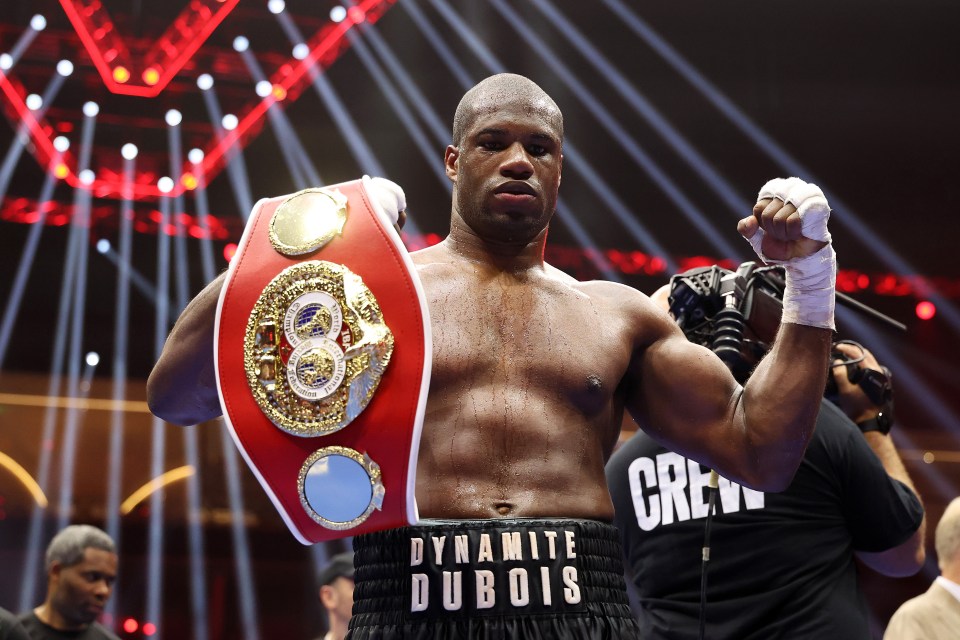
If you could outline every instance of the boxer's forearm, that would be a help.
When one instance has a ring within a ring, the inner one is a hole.
[[[781,326],[778,337],[770,351],[744,386],[738,413],[743,422],[742,428],[748,448],[750,481],[768,491],[784,490],[789,484],[801,460],[812,433],[825,386],[832,332],[828,329],[786,323]]]
[[[213,418],[221,414],[216,384],[213,347],[216,309],[225,275],[221,275],[196,296],[184,310],[167,339],[160,357],[149,377],[147,384],[147,401],[152,413],[169,422],[182,425],[196,424]]]

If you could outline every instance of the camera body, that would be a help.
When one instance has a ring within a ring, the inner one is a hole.
[[[785,278],[784,269],[780,265],[758,267],[754,262],[745,262],[734,272],[718,266],[696,268],[672,277],[669,298],[670,312],[689,340],[715,351],[728,366],[737,380],[743,384],[770,347],[780,326]],[[852,358],[834,348],[831,357],[824,396],[835,403],[839,395],[833,365],[839,360],[846,368],[846,373],[851,383],[859,385],[870,400],[891,421],[893,412],[892,374],[885,367],[880,372],[860,365],[864,357]],[[850,339],[841,342],[854,345],[862,350],[862,346]]]

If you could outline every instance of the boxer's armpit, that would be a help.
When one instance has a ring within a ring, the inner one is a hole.
[[[221,275],[201,291],[188,305],[178,319],[165,344],[158,361],[151,372],[147,382],[147,402],[153,414],[168,422],[181,425],[190,425],[213,419],[221,414],[213,365],[213,347],[214,325],[217,303],[225,275]]]

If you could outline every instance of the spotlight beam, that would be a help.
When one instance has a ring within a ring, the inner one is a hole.
[[[230,156],[224,158],[228,174],[235,197],[243,219],[246,220],[253,208],[253,203],[243,153],[240,148],[236,147]],[[201,91],[213,129],[216,135],[218,142],[222,144],[224,139],[224,131],[222,125],[223,114],[216,96],[214,88]]]
[[[416,107],[422,121],[426,123],[436,143],[444,147],[449,142],[450,132],[446,126],[441,124],[444,120],[433,108],[430,103],[419,90],[415,81],[397,61],[398,57],[385,41],[374,25],[367,24],[360,30],[364,37],[368,40],[382,62],[389,69],[395,80],[396,85],[400,87],[409,102]],[[353,38],[354,46],[362,46],[366,56],[370,57],[363,41],[359,38]],[[436,165],[435,152],[431,152],[430,165]],[[444,175],[444,182],[449,185],[449,181]],[[396,95],[396,91],[392,91],[392,95]],[[372,58],[370,64],[375,64]]]
[[[148,536],[147,543],[147,584],[145,614],[146,619],[157,622],[161,621],[163,592],[163,566],[162,562],[164,533],[163,526],[164,505],[163,501],[164,491],[162,485],[149,496]],[[159,359],[168,331],[169,304],[168,299],[170,279],[170,237],[161,231],[170,225],[170,198],[164,197],[160,199],[161,224],[157,239],[157,290],[159,294],[155,315],[154,338],[154,355]],[[163,472],[166,452],[165,445],[164,423],[155,416],[151,422],[151,441],[150,468],[152,477],[159,477]]]
[[[9,53],[11,60],[10,68],[13,68],[36,37],[39,32],[33,28],[29,28],[22,32],[20,36]]]
[[[213,247],[209,232],[209,208],[206,193],[206,178],[203,168],[202,162],[193,163],[193,171],[198,181],[197,187],[194,191],[194,199],[199,225],[204,229],[208,231],[201,240],[201,266],[204,282],[211,282],[216,276]]]
[[[2,371],[3,365],[16,319],[20,309],[29,274],[34,262],[41,234],[44,228],[47,214],[45,204],[51,200],[56,178],[52,173],[47,173],[37,202],[38,218],[31,226],[13,281],[9,298],[4,309],[2,321],[0,325],[0,371]]]
[[[83,229],[78,225],[76,215],[71,221],[67,250],[64,263],[54,341],[47,396],[51,398],[58,397],[63,383],[63,369],[68,337],[68,323],[74,290],[72,274],[78,266],[78,255],[84,242]],[[19,609],[25,611],[31,608],[37,597],[37,584],[41,545],[43,538],[43,510],[35,506],[32,510],[27,542],[27,550],[24,557],[24,571],[21,585]],[[57,417],[57,409],[50,405],[45,413],[39,446],[40,453],[36,478],[40,487],[48,487]],[[80,145],[89,147],[92,138],[93,118],[85,118]],[[89,159],[89,149],[85,154],[81,149],[81,159]]]
[[[147,278],[133,267],[129,259],[125,259],[112,248],[101,254],[118,269],[126,269],[130,281],[134,289],[138,291],[146,301],[153,305],[158,305],[160,297],[155,286],[151,284]],[[169,300],[165,300],[164,305],[168,310],[168,321],[171,325],[176,320],[177,315],[171,307]]]
[[[336,91],[323,73],[313,67],[310,72],[313,87],[335,122],[351,152],[363,172],[373,176],[383,176],[387,175],[382,166],[375,156],[365,138],[339,97]]]
[[[335,122],[351,152],[363,172],[373,176],[386,176],[384,169],[375,156],[365,138],[334,89],[323,72],[315,66],[311,66],[308,72],[313,87]],[[280,22],[292,44],[304,43],[303,35],[285,12],[277,16]]]
[[[205,640],[208,634],[207,611],[204,601],[206,594],[206,577],[203,559],[204,537],[199,518],[201,503],[201,488],[199,475],[191,473],[186,479],[187,507],[187,528],[191,582],[191,603],[193,638]],[[177,234],[174,240],[175,262],[175,273],[177,289],[177,310],[187,307],[189,295],[189,268],[186,241],[182,220],[178,214],[175,225]],[[179,124],[171,124],[168,128],[168,142],[170,150],[170,172],[175,184],[182,184],[182,144]],[[199,467],[199,460],[196,429],[187,429],[182,432],[186,461],[191,470]],[[176,212],[184,211],[184,198],[179,188],[173,198]]]
[[[206,597],[206,576],[203,562],[204,554],[204,546],[203,531],[198,517],[190,517],[189,539],[191,563],[191,605],[194,617],[193,622],[194,637],[198,640],[207,640],[209,624]],[[206,179],[201,162],[193,163],[193,170],[198,182],[194,195],[198,221],[202,228],[209,229],[208,220],[209,213],[206,195]],[[215,269],[212,241],[208,232],[200,241],[202,275],[206,283],[215,279]],[[196,430],[191,428],[184,431],[185,452],[188,463],[199,469],[199,454],[197,450],[197,441]],[[202,498],[199,475],[188,487],[188,499],[192,514],[198,513]]]
[[[727,234],[718,231],[709,219],[683,192],[680,188],[647,152],[643,149],[582,82],[565,66],[558,62],[558,56],[531,28],[527,26],[518,14],[501,0],[490,0],[490,2],[506,21],[525,41],[540,43],[532,49],[571,90],[610,135],[628,154],[638,167],[645,171],[662,193],[667,196],[676,208],[720,255],[742,261],[746,254],[742,249],[737,249],[726,240]],[[613,209],[613,213],[627,215],[625,211]]]
[[[769,156],[789,175],[804,176],[822,185],[821,181],[748,117],[721,91],[705,77],[677,51],[620,0],[602,0],[606,5],[640,38],[657,53],[712,104],[758,148]],[[882,257],[891,270],[906,274],[916,274],[921,273],[898,253],[885,239],[875,232],[841,199],[825,187],[825,193],[835,209],[844,213],[835,217],[839,224],[849,227],[865,247]],[[930,297],[943,314],[955,332],[960,332],[960,310],[947,298],[934,291]]]
[[[488,69],[500,71],[504,69],[503,65],[491,54],[483,42],[478,38],[474,32],[447,3],[441,0],[429,0],[430,3],[453,28],[452,32],[457,34]]]
[[[446,44],[440,34],[429,22],[418,6],[413,2],[402,2],[398,4],[405,10],[424,36],[423,41],[429,43],[438,54],[438,58],[444,61],[462,88],[466,90],[473,85],[474,81],[463,65],[459,62],[459,58]]]
[[[5,196],[15,169],[25,148],[30,142],[30,125],[26,120],[22,120],[17,128],[16,134],[0,168],[0,200]],[[31,114],[26,114],[39,122],[53,102],[66,78],[58,73],[54,73],[44,90],[41,107]]]
[[[177,297],[177,312],[185,308],[189,300],[189,264],[185,233],[182,218],[178,213],[184,211],[184,198],[180,189],[175,189],[173,198],[174,210],[178,214],[174,216],[174,227],[176,234],[174,238],[175,274],[175,282]],[[169,156],[171,177],[175,185],[180,185],[182,181],[182,145],[179,125],[168,125],[168,134]]]
[[[130,261],[132,253],[132,227],[133,217],[132,188],[135,172],[135,157],[123,159],[123,177],[124,181],[123,198],[120,205],[119,238],[120,257],[118,264],[116,286],[117,298],[115,311],[112,396],[114,402],[124,401],[127,375],[127,358],[129,333]],[[119,551],[122,543],[119,515],[125,416],[123,410],[114,410],[111,415],[106,508],[106,531],[113,539]],[[111,616],[115,618],[118,599],[112,598],[105,609]],[[116,585],[118,589],[123,576],[119,574]]]
[[[714,167],[653,105],[624,75],[620,73],[580,31],[547,0],[531,0],[554,26],[590,63],[607,81],[624,100],[628,102],[674,150],[679,156],[685,160],[710,187],[738,219],[744,217],[752,208],[753,204],[741,197],[732,186]]]
[[[70,337],[67,358],[67,395],[73,397],[89,394],[89,378],[92,374],[92,368],[85,372],[82,385],[80,368],[83,358],[82,354],[85,314],[90,225],[91,192],[79,186],[73,192],[74,217],[71,223],[71,234],[75,233],[76,252],[75,260],[68,279],[72,277],[72,306],[70,322]],[[57,519],[58,529],[65,528],[70,518],[73,499],[74,470],[76,458],[76,446],[82,413],[79,409],[71,408],[66,411],[60,465],[60,492]],[[82,124],[80,149],[78,155],[78,171],[88,170],[96,122],[96,117],[85,116]]]
[[[347,36],[351,41],[352,48],[358,55],[362,63],[370,74],[394,111],[405,127],[418,150],[435,176],[448,193],[452,191],[452,184],[438,163],[436,149],[432,148],[427,144],[428,134],[419,124],[372,54],[360,35],[351,31]]]
[[[323,184],[319,174],[310,159],[280,106],[275,102],[267,109],[267,114],[276,137],[280,143],[280,149],[297,189],[303,189],[312,186],[319,186]],[[255,82],[269,82],[266,76],[252,52],[248,49],[240,52],[241,57]]]
[[[221,421],[220,426],[221,447],[225,465],[228,499],[232,515],[231,522],[231,529],[234,548],[234,558],[237,574],[237,584],[240,603],[239,609],[245,640],[259,640],[260,636],[256,597],[253,585],[253,574],[250,562],[250,549],[246,533],[244,500],[242,495],[239,465],[237,459],[237,451],[231,436]]]

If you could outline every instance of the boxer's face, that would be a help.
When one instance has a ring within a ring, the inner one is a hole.
[[[81,628],[93,622],[102,612],[111,593],[117,572],[117,556],[110,552],[93,548],[85,548],[82,562],[68,567],[55,562],[50,570],[52,595],[51,603],[62,619],[75,628]]]
[[[445,160],[447,173],[454,182],[454,208],[466,224],[482,238],[511,242],[530,242],[547,227],[555,209],[560,181],[562,160],[561,147],[562,142],[557,111],[545,103],[518,100],[505,104],[481,104],[475,109],[459,147],[448,147]]]

